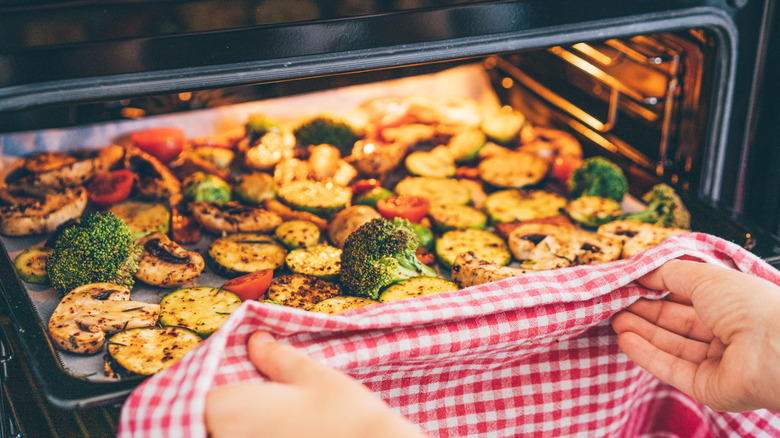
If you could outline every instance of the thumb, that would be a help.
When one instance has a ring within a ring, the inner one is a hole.
[[[292,384],[305,382],[309,376],[316,378],[319,372],[317,369],[326,367],[320,363],[304,354],[292,346],[277,342],[270,333],[263,331],[257,331],[250,336],[247,343],[247,349],[250,360],[257,370],[274,382]]]

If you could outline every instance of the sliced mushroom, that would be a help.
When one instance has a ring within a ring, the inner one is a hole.
[[[346,208],[338,212],[331,220],[328,226],[328,235],[331,243],[338,248],[342,248],[348,236],[363,224],[381,216],[374,208],[364,205],[355,205]]]
[[[128,329],[152,326],[156,324],[159,313],[159,305],[142,302],[130,301],[130,289],[109,283],[94,283],[81,286],[68,293],[60,302],[49,320],[48,327],[49,335],[57,348],[70,352],[88,354],[96,353],[102,349],[106,335]]]
[[[87,204],[87,191],[82,187],[61,189],[57,191],[45,187],[16,186],[0,188],[0,233],[10,236],[19,236],[48,233],[53,231],[61,224],[82,214]]]
[[[622,258],[628,258],[633,256],[644,250],[657,245],[661,243],[670,237],[690,232],[690,230],[675,228],[668,228],[650,225],[649,227],[640,231],[635,235],[627,240],[623,246],[622,254]]]
[[[51,152],[34,154],[24,160],[23,167],[29,174],[20,178],[20,182],[27,184],[48,186],[57,189],[82,185],[90,180],[95,175],[106,172],[119,162],[124,154],[124,150],[121,146],[111,145],[93,150],[88,150],[74,154],[66,154],[59,152]]]
[[[207,230],[216,234],[242,232],[257,232],[266,233],[272,231],[282,222],[282,218],[275,213],[261,209],[242,205],[236,202],[222,203],[193,202],[188,204],[189,209],[198,223]]]
[[[171,240],[164,234],[158,231],[148,234],[135,242],[142,247],[143,251],[139,263],[139,268],[135,275],[137,279],[147,284],[163,287],[177,287],[197,277],[203,271],[205,264],[203,257],[197,252],[187,250]]]
[[[154,200],[169,200],[173,206],[181,200],[181,183],[173,174],[167,166],[154,157],[144,152],[137,148],[132,147],[128,149],[125,159],[125,166],[137,174],[138,178],[136,187],[140,196],[147,199]]]

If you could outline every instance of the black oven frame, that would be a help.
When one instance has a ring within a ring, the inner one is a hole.
[[[750,205],[751,191],[760,190],[761,178],[750,177],[746,164],[755,159],[753,147],[763,84],[762,78],[775,0],[691,1],[676,0],[629,2],[617,0],[575,1],[528,0],[470,3],[406,10],[381,9],[371,15],[329,17],[321,20],[175,34],[140,34],[118,39],[88,39],[74,43],[46,46],[0,43],[0,64],[6,72],[0,79],[0,115],[8,116],[0,131],[39,129],[36,118],[26,116],[83,103],[147,95],[309,78],[463,58],[585,41],[705,27],[716,36],[718,47],[712,113],[709,117],[712,134],[699,197],[730,215],[738,215]],[[23,340],[14,356],[30,363],[37,383],[53,406],[69,409],[117,403],[137,384],[136,380],[103,385],[65,375],[37,318],[6,258],[0,261],[1,308],[11,321],[4,324],[7,331]],[[0,4],[0,27],[5,20],[33,23],[39,14],[70,8],[103,8],[106,4],[86,3]],[[776,229],[770,229],[766,238],[757,239],[759,254],[771,259],[777,255]],[[146,3],[111,3],[107,7],[143,7]]]

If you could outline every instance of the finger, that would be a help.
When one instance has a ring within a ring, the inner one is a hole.
[[[250,360],[260,372],[273,381],[280,383],[305,383],[309,377],[314,378],[320,373],[322,368],[329,369],[290,345],[277,342],[268,332],[259,331],[252,334],[247,343],[247,349]]]
[[[612,320],[612,326],[616,333],[633,332],[640,336],[656,347],[665,352],[693,363],[700,363],[707,358],[710,351],[710,344],[689,339],[663,329],[651,323],[645,319],[629,312],[621,312]]]
[[[622,332],[618,338],[618,344],[624,353],[638,365],[660,379],[687,394],[693,397],[693,385],[698,365],[662,351],[634,332]]]
[[[628,311],[664,329],[688,338],[704,342],[711,342],[714,338],[712,331],[703,324],[693,307],[669,301],[640,299],[627,308]]]

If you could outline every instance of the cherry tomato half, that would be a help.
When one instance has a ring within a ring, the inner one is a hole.
[[[374,179],[363,179],[356,181],[352,184],[351,188],[354,195],[358,195],[368,191],[380,185],[378,180]]]
[[[271,283],[273,276],[273,269],[266,269],[257,271],[229,280],[223,284],[222,288],[234,293],[243,301],[252,300],[256,300],[264,295]]]
[[[414,223],[418,223],[427,215],[430,205],[430,201],[426,198],[418,196],[402,195],[379,199],[377,202],[377,209],[380,214],[387,219],[393,219],[397,217],[404,218]]]
[[[124,201],[129,197],[135,178],[135,174],[129,170],[125,169],[121,169],[107,173],[100,174],[94,177],[88,185],[87,188],[91,202],[100,207],[106,207]]]
[[[551,171],[551,176],[555,179],[565,184],[569,179],[576,169],[582,165],[582,159],[576,156],[560,155],[553,160]]]
[[[186,135],[181,129],[168,127],[158,127],[137,131],[130,134],[131,140],[134,145],[166,164],[170,162],[180,154],[186,141]]]

